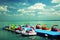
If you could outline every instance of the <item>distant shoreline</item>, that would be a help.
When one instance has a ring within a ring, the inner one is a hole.
[[[0,20],[1,21],[60,21],[60,20]]]

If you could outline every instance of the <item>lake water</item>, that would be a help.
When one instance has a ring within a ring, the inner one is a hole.
[[[36,24],[40,24],[43,25],[43,24],[47,24],[47,27],[50,27],[51,28],[52,25],[56,24],[59,25],[59,26],[57,26],[57,28],[60,28],[60,21],[6,21],[6,22],[4,21],[4,22],[3,21],[0,21],[0,40],[55,40],[55,39],[50,39],[50,38],[40,37],[40,36],[23,36],[20,34],[13,33],[9,31],[2,30],[3,27],[7,25],[10,25],[10,24],[19,24],[19,25],[25,25],[25,24],[28,24],[32,26],[35,26]],[[57,39],[56,40],[57,40]]]

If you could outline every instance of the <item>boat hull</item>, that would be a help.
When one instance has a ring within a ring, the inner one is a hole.
[[[37,35],[50,38],[60,38],[60,32],[49,31],[45,30],[38,30],[40,29],[36,30],[38,29],[34,30],[36,31]]]

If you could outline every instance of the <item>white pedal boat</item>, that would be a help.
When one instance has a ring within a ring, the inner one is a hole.
[[[22,35],[36,35],[36,31],[35,33],[22,33]]]
[[[21,34],[22,32],[23,31],[17,30],[14,32]]]
[[[22,31],[22,35],[31,35],[29,36],[33,35],[36,35],[37,33],[33,30],[32,32],[28,33],[26,31]]]

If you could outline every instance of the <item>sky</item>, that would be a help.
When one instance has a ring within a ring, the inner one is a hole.
[[[60,0],[0,0],[0,20],[4,20],[2,21],[7,20],[60,20]]]

